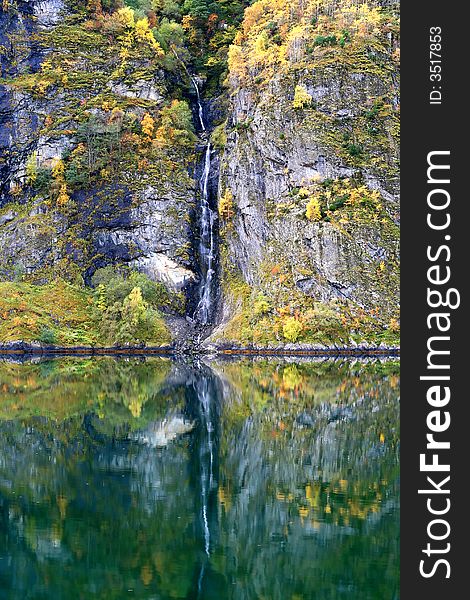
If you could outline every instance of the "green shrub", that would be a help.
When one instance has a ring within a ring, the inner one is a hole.
[[[52,181],[52,175],[51,170],[46,168],[38,167],[35,174],[35,178],[33,184],[34,189],[41,192],[47,192]]]
[[[264,294],[260,292],[257,296],[254,302],[253,307],[253,311],[255,315],[262,315],[271,312],[272,308],[268,300]]]
[[[326,36],[318,35],[314,40],[314,45],[326,47],[327,46],[331,46],[336,45],[338,40],[337,39],[335,35],[330,35]]]
[[[56,336],[54,331],[52,329],[48,328],[43,328],[40,333],[39,336],[39,341],[45,344],[55,344],[57,340],[56,341]]]
[[[123,268],[120,272],[111,266],[97,270],[92,278],[92,284],[95,288],[94,294],[97,313],[97,319],[100,323],[101,334],[107,344],[161,343],[170,342],[170,336],[159,309],[170,307],[181,312],[182,308],[179,297],[171,297],[163,284],[150,280],[146,275]]]
[[[226,129],[226,120],[223,123],[215,127],[211,135],[211,142],[216,149],[222,150],[225,148],[227,141],[227,137],[225,127]]]
[[[133,344],[142,342],[155,343],[164,343],[170,341],[170,336],[159,312],[144,300],[141,288],[136,286],[129,293],[122,302],[116,302],[103,310],[101,324],[102,335],[108,344]]]
[[[345,148],[349,155],[353,157],[358,157],[362,155],[363,151],[362,147],[358,145],[353,143],[348,143],[350,144],[345,144]]]
[[[92,278],[92,283],[105,306],[111,306],[116,302],[123,302],[126,297],[130,294],[133,288],[137,287],[141,290],[144,301],[155,307],[163,307],[171,305],[170,295],[163,284],[158,282],[153,281],[143,274],[138,272],[125,270],[119,271],[113,266],[107,266],[96,271]]]

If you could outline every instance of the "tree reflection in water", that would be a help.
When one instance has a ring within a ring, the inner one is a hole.
[[[130,360],[65,358],[31,363],[0,362],[0,513],[0,598],[19,599],[139,598],[146,599],[331,599],[398,599],[399,528],[398,403],[399,392],[398,367],[394,362],[377,363],[259,360],[184,364],[163,359]]]

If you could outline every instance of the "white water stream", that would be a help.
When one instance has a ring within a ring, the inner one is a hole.
[[[191,77],[191,81],[195,89],[197,97],[198,111],[198,115],[202,131],[206,131],[206,129],[204,121],[203,112],[200,94],[198,85],[196,80],[193,76],[189,76]]]
[[[211,165],[211,145],[208,140],[205,150],[205,154],[203,171],[199,181],[201,195],[200,218],[200,244],[199,251],[201,262],[202,277],[199,289],[199,299],[198,304],[194,313],[194,318],[203,325],[210,323],[211,313],[212,288],[215,272],[214,266],[215,258],[215,244],[214,227],[217,216],[214,210],[210,207],[209,198],[209,181]],[[197,94],[198,114],[202,131],[206,133],[203,111],[199,89],[195,78],[190,77]]]

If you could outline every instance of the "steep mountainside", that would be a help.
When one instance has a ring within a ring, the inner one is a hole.
[[[58,275],[82,275],[87,283],[96,268],[117,261],[131,262],[158,279],[163,279],[177,288],[192,278],[188,221],[194,201],[194,185],[188,173],[195,140],[187,101],[174,98],[163,70],[164,52],[153,36],[146,20],[136,21],[131,11],[123,10],[95,21],[74,12],[74,3],[57,0],[45,0],[40,2],[20,3],[5,16],[7,51],[11,69],[6,78],[5,104],[10,117],[5,120],[2,137],[4,149],[2,201],[10,206],[3,215],[0,244],[4,277],[16,267],[39,281]]]
[[[243,0],[128,0],[31,0],[4,1],[0,14],[0,173],[0,341],[22,339],[64,344],[165,343],[172,337],[208,338],[208,342],[252,344],[388,342],[396,340],[398,328],[398,21],[395,2],[340,0],[259,0],[247,8]],[[201,240],[213,239],[215,291],[208,325],[199,323],[196,307],[208,279]],[[56,288],[58,307],[40,304]],[[202,221],[205,200],[214,218]],[[68,318],[64,306],[73,307],[74,318]]]
[[[398,81],[397,18],[378,6],[352,2],[326,3],[285,0],[260,0],[246,10],[243,27],[230,50],[230,103],[226,145],[220,177],[220,201],[224,250],[224,281],[228,298],[226,316],[232,317],[233,309],[238,303],[235,319],[221,332],[231,338],[237,331],[242,340],[263,343],[272,338],[325,341],[331,336],[343,338],[397,327],[398,309]]]

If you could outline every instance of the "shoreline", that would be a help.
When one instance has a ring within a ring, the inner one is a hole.
[[[0,344],[0,356],[17,355],[75,356],[193,356],[209,355],[228,356],[322,356],[347,357],[362,357],[367,356],[400,357],[400,347],[381,345],[377,346],[369,345],[347,346],[314,346],[295,347],[291,345],[287,347],[237,347],[233,346],[219,347],[214,346],[183,350],[170,346],[132,346],[110,347],[76,346],[67,347],[53,346],[19,341]]]

